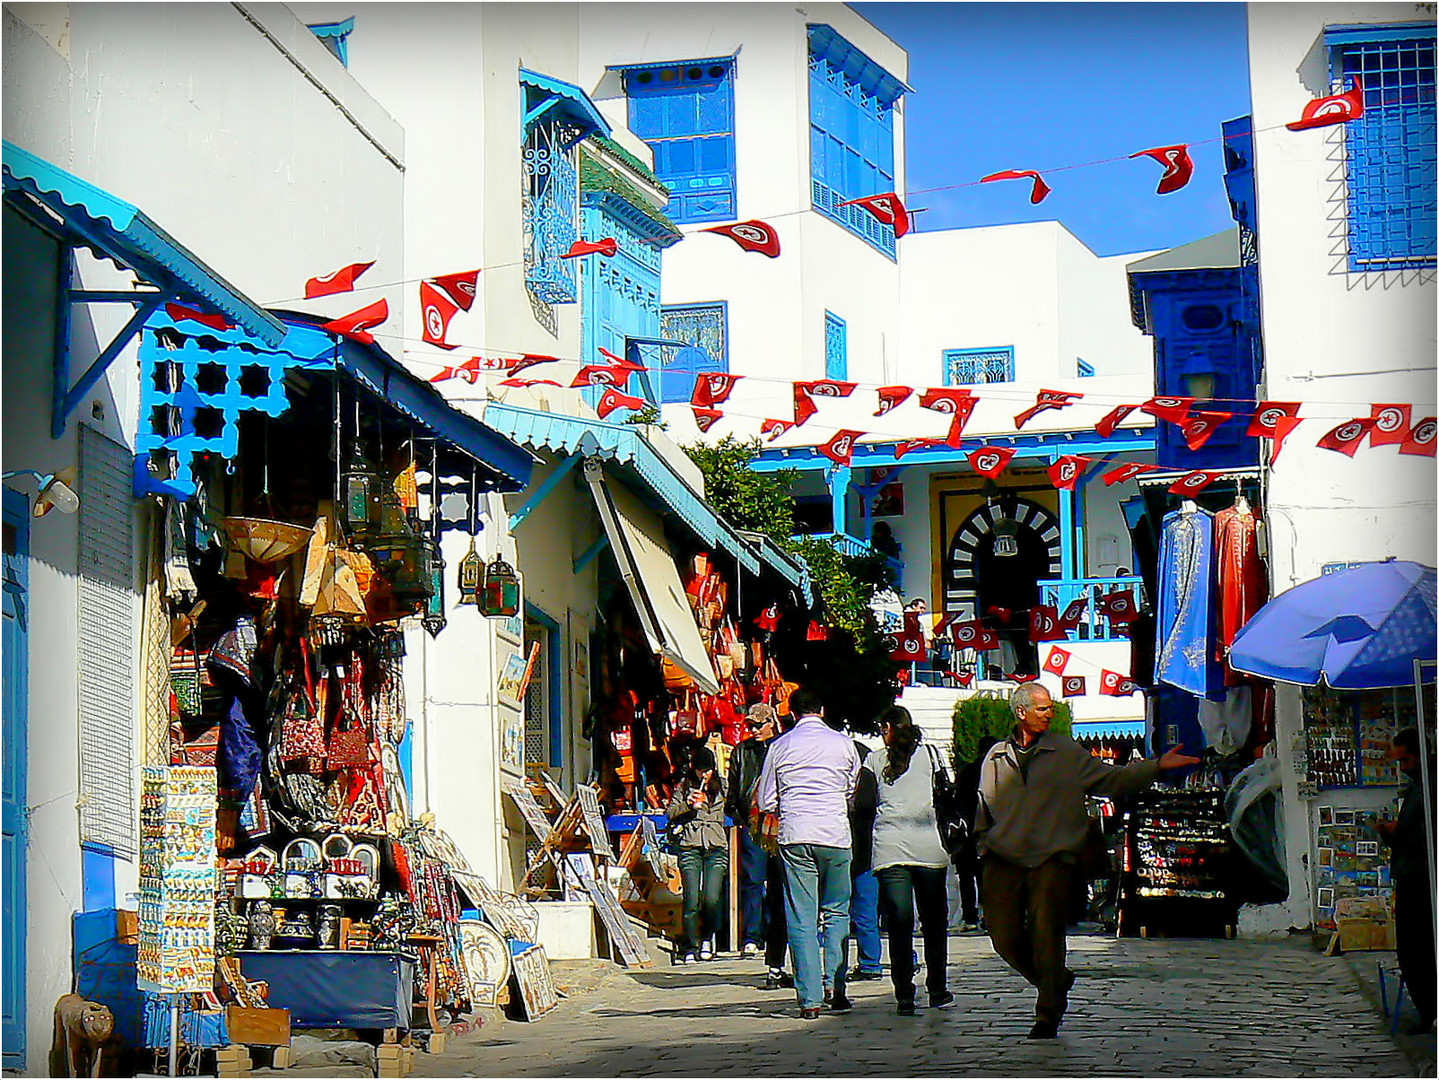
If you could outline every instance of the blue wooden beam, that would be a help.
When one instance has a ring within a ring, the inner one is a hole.
[[[892,467],[896,465],[967,465],[967,455],[984,444],[1008,440],[1017,450],[1016,460],[1053,461],[1055,453],[1091,455],[1153,451],[1155,439],[1151,429],[1123,429],[1108,440],[1068,440],[1063,433],[1041,435],[1032,439],[1022,435],[966,439],[962,448],[957,450],[946,445],[911,451],[899,463],[893,459],[893,444],[861,444],[855,447],[851,464],[853,468]],[[789,468],[802,470],[831,468],[832,462],[811,446],[761,450],[761,455],[748,466],[755,472],[771,472]]]
[[[609,545],[609,538],[607,534],[601,534],[586,550],[573,560],[573,572],[577,574],[581,571]]]
[[[572,454],[567,458],[539,485],[522,506],[509,517],[508,529],[513,532],[544,499],[555,490],[566,474],[570,472],[583,456],[579,454]]]
[[[109,366],[154,312],[168,298],[162,293],[156,292],[147,296],[116,336],[79,378],[73,387],[66,389],[69,373],[70,338],[57,342],[57,354],[54,411],[52,422],[52,437],[58,439],[63,435],[69,417],[80,402],[104,374]],[[63,353],[63,362],[58,355]]]

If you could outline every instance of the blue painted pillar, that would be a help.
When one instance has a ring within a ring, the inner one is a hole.
[[[852,478],[852,469],[847,466],[836,466],[828,472],[828,481],[831,493],[833,529],[835,533],[847,534],[847,496]]]
[[[1067,579],[1075,579],[1075,492],[1071,490],[1059,490],[1057,493],[1060,524],[1061,552],[1061,577]],[[1051,463],[1057,460],[1062,455],[1056,449],[1049,454]]]

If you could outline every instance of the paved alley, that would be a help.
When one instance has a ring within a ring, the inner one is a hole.
[[[1342,958],[1322,958],[1302,942],[1150,940],[1079,937],[1071,939],[1071,963],[1078,975],[1066,1024],[1055,1042],[1034,1042],[1024,1037],[1032,1021],[1032,991],[1002,966],[983,937],[951,938],[951,984],[958,998],[955,1009],[897,1017],[887,980],[853,985],[854,1012],[805,1023],[798,1018],[792,991],[763,992],[760,962],[735,960],[634,972],[608,968],[592,991],[573,995],[537,1024],[488,1019],[480,1032],[452,1040],[445,1053],[416,1059],[415,1076],[635,1076],[872,1075],[1073,1076],[1105,1075],[1382,1077],[1416,1075],[1358,989]]]

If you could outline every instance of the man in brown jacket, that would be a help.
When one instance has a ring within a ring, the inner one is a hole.
[[[1176,746],[1156,761],[1141,761],[1119,769],[1101,762],[1069,737],[1049,730],[1055,710],[1048,691],[1036,681],[1020,685],[1009,698],[1017,723],[1010,737],[996,744],[985,757],[980,772],[976,838],[982,861],[981,889],[982,905],[993,946],[1002,959],[1038,989],[1035,1023],[1028,1037],[1055,1038],[1075,976],[1065,965],[1065,930],[1072,875],[1087,835],[1086,794],[1117,795],[1135,792],[1153,783],[1161,771],[1199,763]]]

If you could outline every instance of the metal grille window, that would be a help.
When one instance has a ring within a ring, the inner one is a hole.
[[[726,309],[725,303],[710,304],[667,306],[662,309],[660,337],[667,340],[687,342],[687,348],[663,348],[663,365],[660,378],[661,402],[689,402],[693,396],[696,373],[703,371],[728,372]]]
[[[576,144],[585,132],[561,117],[537,120],[527,135],[523,151],[523,191],[522,206],[526,284],[535,297],[547,304],[573,303],[577,300],[576,260],[562,258],[578,237],[578,213],[579,201]]]
[[[904,91],[904,86],[824,24],[809,27],[809,86],[812,194],[813,207],[893,258],[896,251],[893,227],[881,223],[861,207],[838,205],[848,200],[895,190],[893,104]]]
[[[1349,238],[1349,269],[1354,272],[1435,267],[1436,255],[1435,43],[1433,26],[1370,26],[1326,28],[1334,92],[1351,90],[1356,78],[1363,82],[1364,115],[1344,125]]]
[[[960,385],[1011,382],[1015,379],[1013,346],[988,349],[953,349],[944,351],[944,367],[945,385]]]
[[[81,841],[132,859],[136,855],[133,784],[135,712],[132,644],[136,631],[133,609],[134,592],[131,543],[131,453],[124,447],[84,424],[80,425],[80,473],[78,666]]]
[[[825,372],[826,378],[841,380],[847,379],[847,330],[845,321],[827,310],[825,314]]]
[[[683,223],[734,219],[736,206],[733,58],[714,58],[625,69],[624,84],[628,100],[628,127],[654,150],[655,174],[670,188],[671,198],[664,212],[674,221]]]
[[[1092,377],[1096,374],[1094,366],[1082,358],[1076,358],[1076,368],[1078,377]]]

